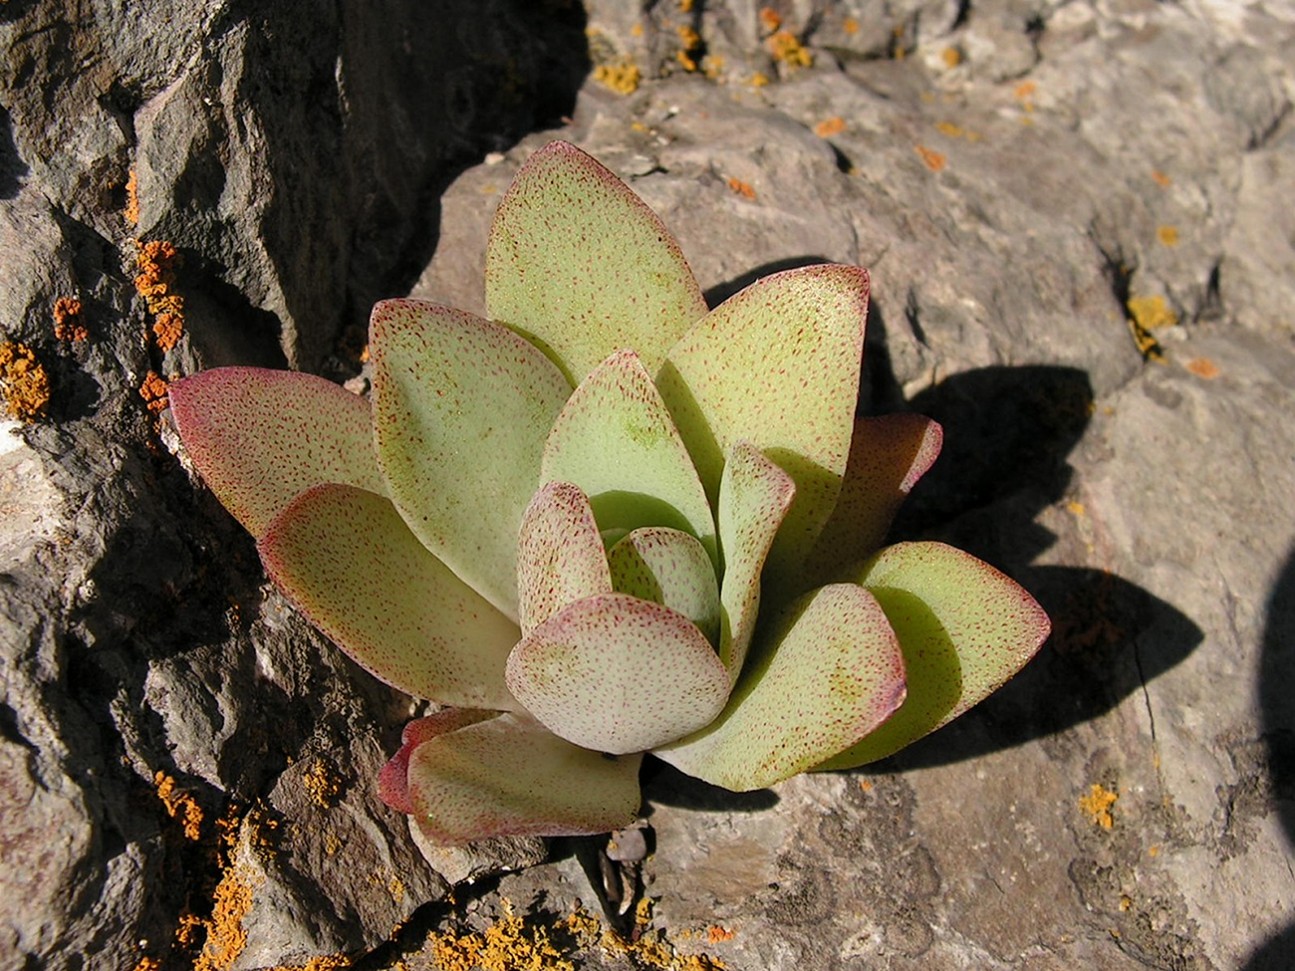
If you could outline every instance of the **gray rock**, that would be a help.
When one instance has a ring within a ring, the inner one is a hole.
[[[492,210],[527,153],[557,134],[578,142],[625,176],[674,230],[713,302],[772,269],[825,259],[866,264],[874,277],[864,407],[921,409],[945,423],[947,448],[896,529],[955,542],[1018,576],[1049,608],[1057,633],[1036,662],[983,707],[884,764],[735,797],[650,766],[645,784],[655,843],[641,870],[669,949],[714,955],[734,968],[1225,968],[1290,964],[1291,742],[1292,433],[1294,277],[1285,187],[1291,180],[1292,21],[1265,5],[1054,2],[768,3],[814,57],[808,68],[774,61],[756,2],[590,6],[591,59],[632,58],[644,79],[628,98],[588,82],[566,129],[536,134],[447,184],[456,159],[498,148],[547,113],[587,65],[569,51],[576,10],[557,23],[508,5],[442,8],[281,5],[253,17],[226,4],[152,6],[128,25],[112,5],[94,4],[76,22],[55,7],[11,1],[0,14],[0,231],[4,336],[31,344],[53,378],[51,413],[0,456],[0,666],[4,695],[0,739],[0,966],[132,968],[141,957],[194,958],[168,949],[184,909],[211,923],[208,958],[241,970],[372,948],[404,921],[390,965],[436,967],[424,930],[483,930],[513,903],[529,927],[548,928],[581,968],[630,968],[638,958],[579,938],[560,919],[592,895],[577,846],[559,841],[555,861],[492,880],[484,877],[540,858],[536,840],[454,854],[420,846],[373,798],[372,780],[412,706],[355,669],[265,587],[250,542],[165,451],[136,391],[144,377],[237,360],[342,369],[338,338],[377,298],[403,290],[480,312],[482,256]],[[135,235],[178,243],[188,338],[167,355],[139,337],[151,322],[131,287]],[[62,346],[49,333],[54,299],[71,294],[85,301],[91,341]],[[1178,319],[1152,331],[1163,360],[1143,361],[1129,319],[1153,305]],[[715,61],[687,70],[679,28],[690,27]],[[138,177],[140,225],[121,219],[129,169]],[[416,911],[458,881],[455,910]],[[219,817],[237,836],[210,862]],[[199,842],[184,835],[187,806],[202,813]]]

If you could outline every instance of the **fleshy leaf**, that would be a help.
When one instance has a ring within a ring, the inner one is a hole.
[[[908,673],[909,693],[904,706],[880,729],[818,767],[825,769],[850,768],[888,756],[948,722],[985,698],[1011,677],[1035,654],[1050,632],[1050,622],[1039,604],[1009,577],[971,555],[939,542],[900,543],[884,550],[858,570],[856,579],[876,596],[898,636]]]
[[[246,367],[225,367],[205,371],[170,384],[169,403],[179,434],[194,465],[220,501],[253,536],[260,536],[272,520],[300,493],[314,486],[331,482],[354,485],[376,493],[386,492],[374,454],[372,421],[368,401],[320,377],[302,373]]]
[[[573,835],[603,833],[623,827],[635,819],[641,800],[637,777],[642,757],[637,754],[613,758],[569,744],[523,716],[507,714],[432,737],[415,747],[408,757],[408,797],[420,826],[432,842],[451,846],[498,835]]]
[[[581,600],[555,615],[518,644],[507,662],[506,679],[511,691],[530,713],[556,734],[581,747],[618,754],[645,750],[678,738],[707,724],[723,708],[729,689],[728,676],[709,642],[687,618],[661,605],[614,592]]]
[[[835,504],[846,466],[856,409],[868,294],[868,276],[861,268],[821,264],[769,275],[727,300],[691,329],[670,351],[656,379],[710,497],[716,496],[726,454],[737,440],[748,440],[791,475],[796,485],[796,498],[770,553],[769,568],[778,577],[791,577],[806,557]]]
[[[894,518],[905,498],[938,457],[943,441],[943,428],[933,420],[914,413],[899,413],[881,416],[857,418],[841,492],[832,514],[806,562],[800,585],[803,590],[845,577],[841,571],[873,555],[882,545]]]
[[[536,494],[524,514],[518,540],[518,576],[519,606],[522,634],[526,635],[567,605],[585,597],[611,592],[613,588],[604,546],[588,500],[578,487],[566,482],[554,482],[542,487]]]
[[[693,533],[715,560],[715,526],[707,498],[687,451],[660,396],[635,352],[621,349],[599,364],[574,391],[554,424],[544,448],[541,481],[568,481],[579,485],[589,496],[601,529],[665,526]]]
[[[435,737],[499,715],[497,711],[457,708],[448,708],[430,715],[407,722],[402,732],[402,743],[400,749],[381,769],[378,776],[378,794],[384,803],[399,812],[412,814],[416,811],[408,790],[408,771],[410,756],[415,748]]]
[[[772,542],[794,498],[796,488],[790,476],[747,442],[738,442],[732,449],[720,483],[718,505],[719,534],[725,566],[720,594],[723,622],[719,654],[734,682],[741,671],[756,623],[761,599],[761,573]]]
[[[516,547],[521,517],[537,485],[544,438],[571,389],[546,356],[508,329],[463,312],[416,301],[383,301],[374,308],[370,333],[374,375],[374,411],[378,457],[392,500],[417,537],[462,579],[510,617],[517,618]]]
[[[691,620],[711,644],[717,644],[720,630],[720,602],[714,567],[702,544],[689,533],[663,527],[646,527],[635,530],[615,544],[606,554],[613,590],[666,606]]]
[[[372,674],[405,692],[446,704],[480,708],[513,709],[518,706],[506,689],[503,679],[506,657],[520,635],[515,625],[465,584],[421,544],[386,498],[352,486],[324,485],[305,491],[273,521],[257,544],[268,575],[308,619]]]
[[[649,370],[656,371],[672,343],[707,312],[705,301],[675,239],[660,220],[622,181],[589,155],[560,140],[541,148],[523,165],[496,212],[487,247],[485,274],[487,311],[491,319],[507,324],[544,349],[575,385],[615,349],[636,348]]]
[[[876,600],[863,588],[850,584],[829,585],[797,601],[776,634],[758,645],[723,714],[712,725],[683,742],[656,751],[657,755],[686,773],[734,791],[746,791],[770,785],[817,765],[827,756],[872,731],[896,710],[904,698],[904,667],[896,637]]]

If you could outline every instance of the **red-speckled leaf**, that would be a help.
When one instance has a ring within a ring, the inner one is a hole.
[[[602,360],[618,348],[634,348],[654,372],[675,340],[706,313],[705,301],[676,241],[661,221],[625,184],[598,162],[568,143],[557,141],[542,148],[525,163],[498,208],[487,245],[485,274],[487,311],[490,318],[509,325],[547,351],[574,386]]]
[[[273,521],[257,544],[268,575],[302,613],[362,666],[381,679],[408,693],[448,705],[509,710],[518,707],[503,683],[505,660],[521,634],[514,624],[460,580],[418,541],[386,498],[351,486],[323,485],[304,492]]]
[[[322,378],[302,373],[245,367],[228,367],[208,370],[172,383],[169,388],[170,408],[184,446],[203,479],[229,511],[254,536],[258,536],[294,497],[313,486],[331,482],[354,485],[380,494],[386,491],[374,454],[372,421],[368,401]]]
[[[521,517],[537,486],[544,438],[571,389],[557,369],[543,354],[508,329],[466,313],[416,301],[394,300],[381,302],[373,310],[370,335],[373,362],[374,414],[378,457],[392,500],[417,537],[462,579],[510,617],[517,618],[516,547]]]
[[[740,674],[755,627],[761,600],[761,575],[769,549],[793,501],[796,487],[790,476],[747,442],[738,442],[732,449],[720,483],[718,505],[719,535],[725,566],[720,595],[723,623],[720,644],[720,656],[734,682]]]
[[[613,590],[661,604],[690,619],[712,645],[718,644],[720,625],[720,605],[716,576],[710,557],[697,539],[685,532],[664,527],[646,527],[635,530],[615,544],[607,553]]]
[[[796,485],[796,498],[770,552],[768,569],[776,579],[794,578],[835,505],[847,461],[856,407],[868,294],[868,276],[861,268],[836,265],[816,265],[774,274],[741,291],[710,313],[671,348],[656,381],[693,458],[709,496],[716,496],[726,454],[737,440],[747,440],[790,474]]]
[[[896,710],[904,698],[904,667],[896,637],[876,600],[863,588],[850,584],[829,585],[797,601],[772,636],[762,637],[725,710],[711,726],[684,741],[657,751],[657,755],[686,773],[731,790],[746,791],[770,785],[817,765],[827,756],[872,731]]]
[[[457,845],[489,837],[515,835],[560,836],[602,833],[622,828],[635,820],[641,800],[637,777],[642,757],[636,754],[613,758],[567,743],[525,717],[508,714],[436,736],[415,747],[408,759],[408,790],[415,817],[429,840],[444,845]]]
[[[662,526],[688,531],[700,540],[717,563],[714,519],[704,491],[683,442],[647,371],[634,351],[624,350],[614,353],[595,368],[574,391],[555,422],[545,446],[541,473],[542,481],[568,481],[579,485],[589,496],[601,530]]]
[[[416,811],[408,789],[408,771],[410,756],[415,748],[435,737],[483,720],[496,717],[499,712],[476,709],[448,708],[430,715],[407,722],[403,730],[401,747],[378,773],[378,794],[384,803],[400,812],[411,814]]]
[[[583,747],[616,754],[642,751],[678,738],[705,725],[723,708],[729,687],[728,677],[709,642],[687,618],[661,605],[614,592],[581,600],[567,607],[521,641],[507,661],[506,684],[525,708],[555,734]]]
[[[832,514],[806,562],[799,586],[803,591],[846,576],[841,572],[873,554],[880,548],[900,506],[919,479],[930,469],[941,449],[944,434],[939,423],[913,412],[882,416],[857,418],[841,492]]]
[[[588,500],[579,488],[567,482],[552,482],[536,492],[523,517],[518,540],[518,582],[521,634],[526,635],[564,607],[582,598],[613,591],[605,549]]]
[[[1050,622],[1039,604],[1022,588],[995,568],[960,550],[935,542],[900,543],[884,550],[858,570],[855,578],[876,596],[898,636],[904,654],[909,683],[908,700],[895,716],[876,732],[819,766],[825,769],[850,768],[888,756],[958,716],[1002,685],[1035,654],[1050,632]]]

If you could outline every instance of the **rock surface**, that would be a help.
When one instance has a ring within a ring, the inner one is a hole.
[[[874,284],[864,408],[921,410],[945,424],[946,451],[896,529],[955,542],[1014,574],[1048,607],[1057,631],[1038,659],[993,699],[923,743],[867,771],[807,777],[743,797],[708,789],[656,765],[645,778],[655,849],[642,866],[664,967],[704,951],[733,968],[1282,968],[1294,963],[1295,728],[1295,427],[1295,232],[1285,200],[1295,167],[1295,13],[1288,5],[1028,0],[659,4],[588,3],[591,76],[574,106],[559,104],[588,67],[577,8],[554,2],[523,23],[518,6],[331,5],[251,16],[234,3],[155,5],[133,26],[107,3],[75,23],[46,6],[12,0],[0,12],[6,42],[0,81],[0,326],[38,351],[55,389],[47,418],[24,427],[0,459],[0,650],[5,696],[0,744],[0,966],[134,968],[143,957],[219,969],[265,967],[369,950],[446,885],[373,798],[371,780],[410,705],[356,671],[265,588],[251,544],[161,446],[137,390],[145,377],[238,360],[345,372],[346,336],[374,297],[403,291],[479,311],[484,238],[494,206],[527,154],[555,135],[574,140],[624,176],[675,232],[712,303],[770,270],[826,259],[868,265]],[[581,968],[643,967],[648,951],[601,947],[569,917],[578,897],[593,908],[581,844],[557,844],[554,862],[460,889],[355,966],[423,968],[491,928],[534,950],[541,929]],[[134,239],[170,239],[185,257],[171,285],[183,296],[187,337],[167,352],[148,334],[156,316],[132,287]],[[459,160],[570,110],[570,125],[531,136],[445,187]],[[66,344],[51,335],[57,297],[80,297],[91,339]],[[439,864],[452,879],[482,876],[497,864],[461,857]],[[139,224],[121,217],[133,168]],[[189,913],[196,946],[171,948]],[[201,814],[196,842],[184,835],[190,804]],[[534,847],[513,847],[502,858],[533,860]]]

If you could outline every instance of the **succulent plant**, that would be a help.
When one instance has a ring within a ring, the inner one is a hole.
[[[739,791],[764,787],[806,770],[850,768],[887,756],[967,710],[1013,675],[1041,646],[1050,626],[1038,603],[1006,576],[970,555],[934,541],[881,546],[899,503],[936,458],[943,434],[937,423],[913,414],[855,417],[869,281],[861,268],[820,264],[770,275],[709,311],[679,247],[657,216],[605,167],[569,144],[555,141],[529,158],[498,208],[486,251],[486,318],[415,300],[384,300],[371,314],[372,402],[313,375],[248,368],[216,368],[173,383],[169,402],[191,462],[230,512],[253,534],[268,576],[306,617],[377,678],[440,707],[410,724],[378,783],[384,800],[415,818],[431,839],[448,845],[494,835],[600,833],[628,824],[639,810],[638,768],[646,751],[709,783]]]

